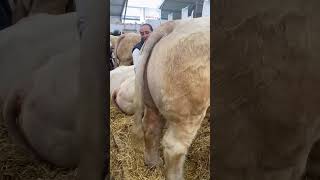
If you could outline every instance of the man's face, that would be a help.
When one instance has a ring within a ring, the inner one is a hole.
[[[148,25],[144,25],[140,27],[140,34],[144,42],[145,41],[148,39],[148,38],[151,32],[150,27]]]

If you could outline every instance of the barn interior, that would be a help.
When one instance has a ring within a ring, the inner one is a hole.
[[[133,32],[137,33],[142,23],[149,23],[155,28],[168,21],[189,18],[195,18],[205,16],[210,16],[210,0],[110,0],[109,6],[110,10],[110,34],[120,35],[129,32]],[[154,169],[148,169],[144,166],[143,157],[143,144],[139,144],[133,139],[130,130],[129,130],[133,123],[133,116],[128,116],[124,114],[110,103],[110,137],[110,169],[112,177],[116,180],[141,180],[145,179],[164,180],[164,170],[163,165]],[[22,150],[16,145],[12,143],[8,137],[7,127],[4,122],[0,122],[0,178],[28,180],[55,180],[74,179],[77,174],[77,169],[60,168],[42,161]],[[197,179],[210,179],[209,169],[210,141],[210,116],[209,109],[207,115],[198,133],[189,150],[186,158],[185,171],[185,176],[186,180]],[[162,152],[161,157],[163,158]]]
[[[148,23],[152,25],[154,29],[163,23],[170,20],[176,20],[188,18],[195,18],[205,16],[210,16],[210,1],[200,0],[154,0],[149,2],[141,0],[124,0],[120,1],[116,0],[110,0],[110,33],[115,35],[119,34],[124,34],[130,32],[138,33],[141,24]],[[111,164],[110,168],[112,176],[116,179],[127,179],[140,180],[145,179],[164,180],[164,166],[158,166],[154,169],[148,169],[144,164],[143,148],[144,144],[139,141],[135,140],[131,130],[133,123],[133,116],[128,116],[120,112],[111,102],[110,115],[110,128],[111,132],[110,136],[110,152]],[[210,179],[209,167],[210,149],[210,116],[209,109],[200,129],[187,154],[185,166],[185,180],[202,179]],[[161,159],[163,155],[161,151]]]

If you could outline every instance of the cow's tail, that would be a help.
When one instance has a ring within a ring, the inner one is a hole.
[[[112,101],[113,103],[116,107],[117,108],[123,113],[127,115],[128,115],[125,111],[121,109],[121,108],[118,104],[116,100],[118,91],[118,89],[116,89],[112,92],[112,96],[110,97],[112,97]]]
[[[134,116],[135,122],[136,127],[138,132],[142,130],[142,120],[144,112],[144,101],[143,103],[144,96],[148,96],[148,95],[144,93],[150,93],[148,89],[149,89],[146,82],[145,84],[146,77],[145,79],[145,74],[149,58],[155,45],[164,37],[171,33],[174,29],[175,23],[174,21],[169,21],[159,26],[150,36],[143,46],[141,50],[141,54],[139,58],[137,68],[136,67],[135,89],[136,95],[134,99],[134,102],[136,109]]]
[[[116,43],[115,44],[114,52],[115,62],[115,68],[119,66],[120,64],[120,63],[117,52],[119,45],[121,40],[124,39],[125,35],[123,33],[122,36],[121,34],[119,38],[118,38]]]
[[[23,148],[27,151],[32,151],[32,149],[23,133],[18,121],[19,116],[21,112],[23,97],[22,91],[12,91],[12,92],[7,98],[4,104],[3,115],[4,121],[5,121],[7,125],[8,133],[9,137],[12,139],[13,143],[17,144]]]

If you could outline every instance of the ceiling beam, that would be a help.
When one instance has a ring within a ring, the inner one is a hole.
[[[120,4],[114,4],[110,5],[110,8],[115,7],[124,7]]]
[[[128,3],[128,0],[125,0],[122,6],[121,12],[120,13],[120,17],[122,17],[122,13],[125,7],[126,3]]]
[[[177,13],[181,13],[181,10],[171,9],[164,9],[162,10],[161,11],[161,12],[170,13],[172,12]]]
[[[164,0],[160,6],[159,8],[162,9],[163,5],[165,4],[167,0]]]

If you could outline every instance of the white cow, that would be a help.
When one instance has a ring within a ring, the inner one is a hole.
[[[135,117],[136,125],[135,129],[137,133],[143,132],[145,143],[145,163],[149,166],[155,166],[162,163],[159,154],[160,138],[161,132],[164,125],[164,118],[166,121],[167,129],[163,138],[162,144],[164,148],[165,170],[165,175],[168,180],[183,180],[183,167],[187,151],[193,140],[205,116],[206,111],[210,104],[210,17],[203,17],[201,18],[187,19],[167,22],[158,27],[151,35],[146,42],[143,48],[136,71],[135,107],[136,105]]]
[[[121,85],[112,92],[112,100],[113,102],[119,110],[127,115],[133,115],[136,109],[135,106],[134,102],[135,90],[135,76],[132,76],[128,78],[123,82],[122,81]]]
[[[111,96],[114,90],[120,87],[121,83],[128,79],[129,77],[133,77],[135,76],[134,67],[133,65],[129,66],[120,66],[115,69],[111,71],[110,72],[110,96]]]

